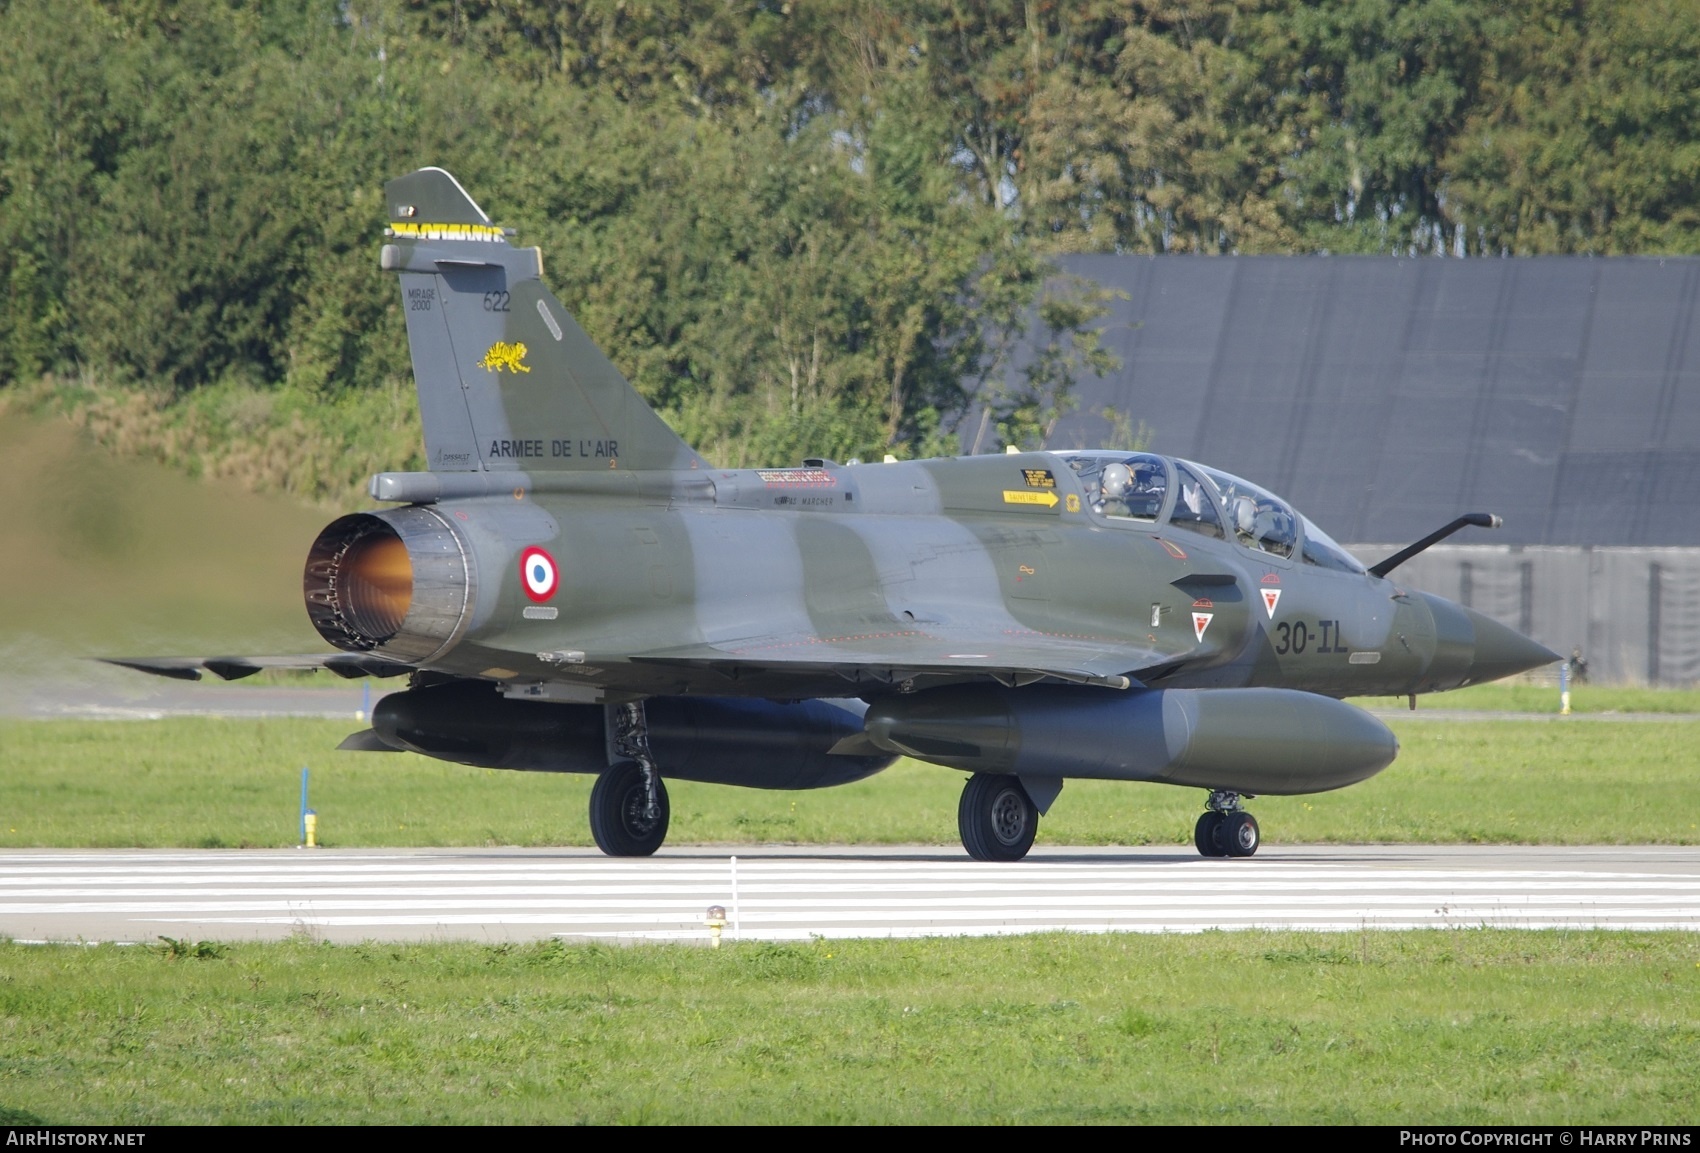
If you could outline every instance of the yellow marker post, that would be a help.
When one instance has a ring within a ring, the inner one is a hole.
[[[715,905],[708,908],[704,924],[711,929],[711,947],[716,949],[720,947],[722,932],[726,923],[725,909],[721,906]]]
[[[306,847],[308,833],[307,816],[310,810],[309,805],[309,769],[306,765],[302,767],[301,774],[301,783],[299,813],[300,842],[298,847]]]
[[[1039,490],[1004,490],[1002,495],[1005,504],[1041,506],[1053,509],[1059,502],[1059,498],[1053,490],[1041,489]]]
[[[316,837],[317,827],[317,816],[315,811],[309,809],[305,815],[305,843],[308,848],[317,847]]]

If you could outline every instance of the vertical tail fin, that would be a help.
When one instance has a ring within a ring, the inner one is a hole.
[[[708,465],[663,422],[541,282],[541,250],[515,248],[448,172],[426,167],[387,184],[389,220],[380,266],[399,274],[430,470],[704,469]]]

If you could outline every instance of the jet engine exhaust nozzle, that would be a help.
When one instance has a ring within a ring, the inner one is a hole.
[[[448,523],[431,509],[413,507],[344,516],[322,530],[309,552],[303,579],[305,604],[314,627],[327,642],[349,652],[375,652],[409,662],[428,660],[449,649],[464,631],[472,602],[471,568],[460,539]]]

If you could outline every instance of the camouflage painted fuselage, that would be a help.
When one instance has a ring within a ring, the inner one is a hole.
[[[1053,671],[1086,678],[1125,674],[1147,685],[1173,687],[1283,687],[1330,695],[1400,695],[1452,688],[1472,678],[1474,631],[1499,628],[1467,610],[1367,574],[1336,571],[1199,535],[1169,523],[1097,516],[1074,473],[1055,454],[1036,454],[771,470],[505,474],[503,495],[443,501],[429,508],[461,543],[475,580],[466,613],[435,654],[410,649],[393,654],[445,672],[508,682],[562,682],[584,688],[580,697],[699,694],[795,698],[874,694],[982,678],[989,669],[1017,684]],[[559,568],[558,588],[548,599],[528,597],[518,566],[527,546],[546,548]]]

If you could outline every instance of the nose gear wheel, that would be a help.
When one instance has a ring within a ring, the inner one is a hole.
[[[1261,842],[1259,826],[1255,818],[1241,808],[1241,794],[1216,789],[1211,794],[1207,811],[1200,816],[1195,826],[1194,843],[1199,853],[1206,857],[1249,857],[1255,854]]]
[[[1213,811],[1205,811],[1198,819],[1195,825],[1194,846],[1203,857],[1218,857],[1227,855],[1217,847],[1216,836],[1224,815]]]

